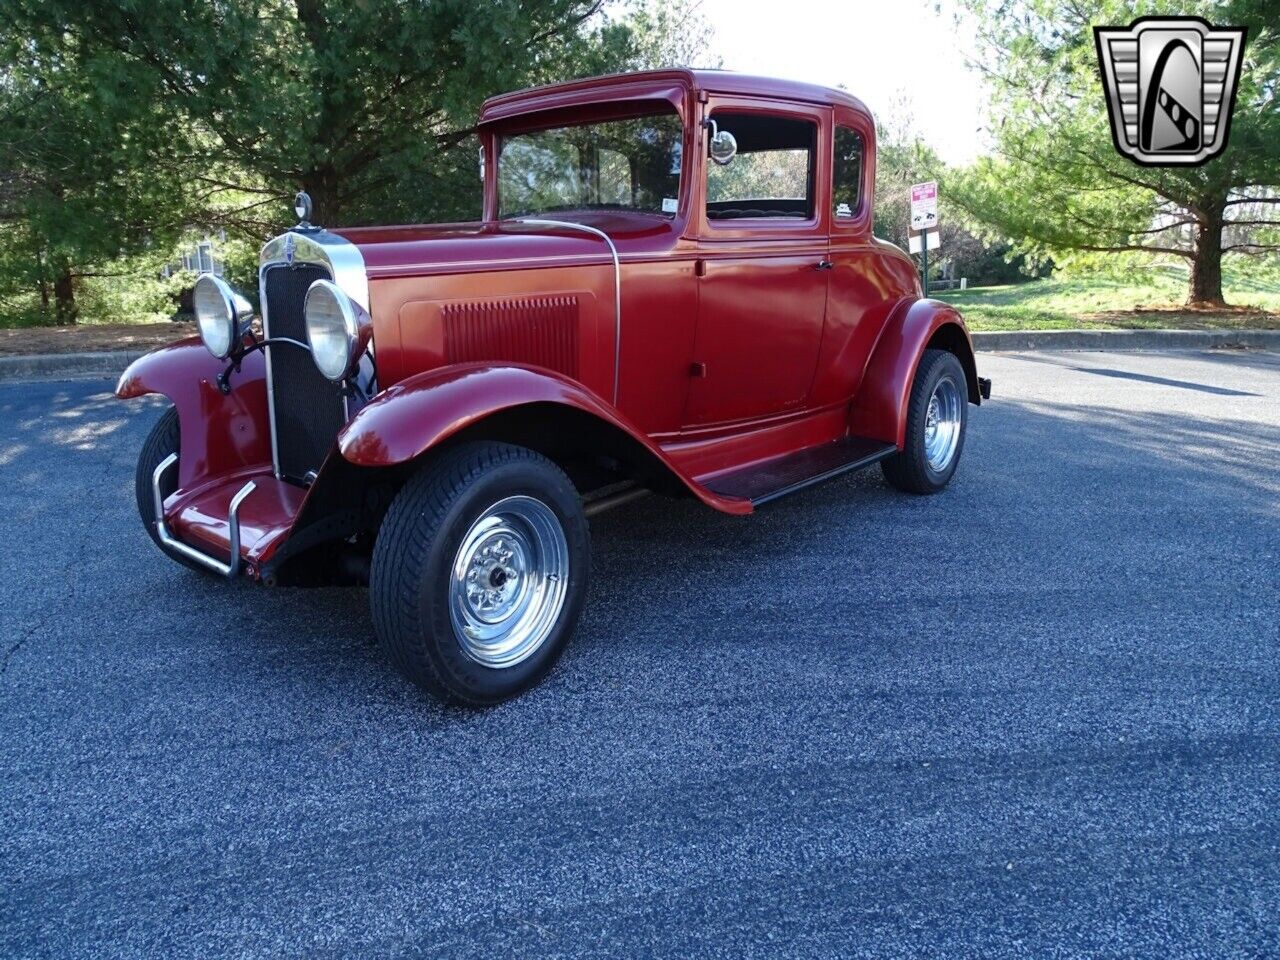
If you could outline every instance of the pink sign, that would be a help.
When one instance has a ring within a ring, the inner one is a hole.
[[[926,230],[936,228],[938,221],[937,182],[927,182],[910,186],[910,192],[911,200],[910,204],[911,220],[911,227],[916,230]]]

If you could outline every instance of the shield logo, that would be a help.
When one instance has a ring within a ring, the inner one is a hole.
[[[1226,147],[1245,40],[1246,28],[1216,28],[1200,18],[1142,17],[1127,27],[1095,27],[1094,32],[1115,147],[1123,155],[1145,166],[1199,165],[1219,155]]]
[[[296,248],[296,241],[293,233],[287,233],[284,238],[283,251],[284,259],[287,266],[292,266],[294,260]]]

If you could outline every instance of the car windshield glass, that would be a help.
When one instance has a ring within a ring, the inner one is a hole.
[[[666,217],[675,216],[679,194],[682,156],[682,124],[677,114],[673,112],[545,129],[501,138],[497,173],[500,217],[507,218],[574,210],[626,210]]]

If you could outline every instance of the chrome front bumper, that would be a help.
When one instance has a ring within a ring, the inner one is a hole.
[[[225,563],[175,538],[168,530],[164,517],[164,497],[161,491],[162,480],[178,461],[178,455],[174,453],[165,458],[155,469],[152,480],[152,487],[156,532],[161,543],[168,549],[229,579],[238,575],[241,566],[239,509],[242,503],[257,485],[251,480],[245,483],[231,500],[228,519],[229,537],[229,562]]]

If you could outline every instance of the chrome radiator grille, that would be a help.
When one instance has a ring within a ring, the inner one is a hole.
[[[346,419],[343,388],[324,377],[317,369],[308,351],[286,344],[268,347],[268,367],[271,398],[273,439],[277,470],[282,478],[298,482],[309,482],[308,474],[318,470]],[[292,266],[276,265],[267,267],[263,280],[264,294],[263,313],[264,333],[269,337],[285,337],[307,343],[303,306],[306,291],[315,280],[330,278],[324,267],[304,263]]]

